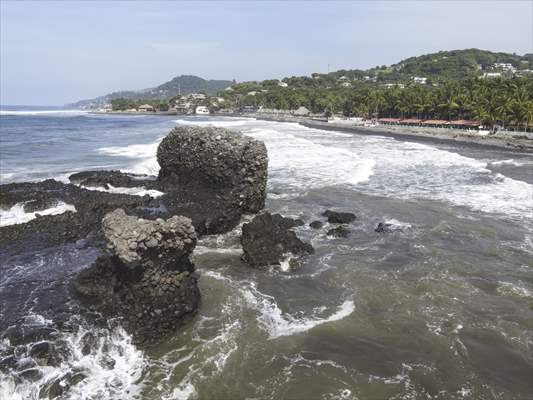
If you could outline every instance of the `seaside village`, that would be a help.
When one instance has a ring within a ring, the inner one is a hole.
[[[347,125],[369,127],[376,127],[386,125],[390,127],[396,127],[457,129],[469,131],[482,135],[493,134],[503,129],[499,126],[493,127],[484,126],[480,121],[467,119],[452,119],[448,120],[440,119],[400,118],[379,118],[377,115],[371,118],[355,117],[346,117],[341,114],[313,113],[305,107],[301,106],[293,110],[281,109],[272,109],[261,106],[256,106],[243,104],[235,108],[225,107],[225,98],[219,95],[211,96],[205,93],[191,93],[183,95],[179,94],[167,102],[162,100],[158,105],[150,104],[142,104],[136,107],[117,110],[112,104],[106,104],[96,112],[103,113],[129,113],[153,115],[191,115],[204,116],[210,115],[243,116],[299,121],[303,119]],[[495,63],[485,68],[478,64],[479,79],[495,79],[507,77],[515,77],[532,76],[533,70],[527,69],[517,69],[510,63]],[[385,83],[378,86],[384,89],[404,89],[408,85],[428,85],[439,86],[425,76],[412,76],[409,83]],[[358,81],[374,84],[378,82],[377,76],[365,76],[350,79],[346,76],[340,76],[335,83],[338,88],[351,88]],[[236,95],[249,98],[258,95],[259,91],[253,90],[246,93]],[[274,80],[280,88],[286,88],[290,86],[286,81]],[[224,92],[229,93],[233,92],[233,86],[225,88]],[[320,79],[320,74],[312,74],[312,79]],[[525,132],[528,137],[533,135]]]

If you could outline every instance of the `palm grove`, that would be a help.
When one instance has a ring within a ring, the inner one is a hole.
[[[222,93],[228,104],[234,107],[251,106],[285,110],[296,109],[302,105],[314,113],[341,114],[346,116],[407,118],[412,117],[423,119],[476,119],[487,125],[493,126],[497,124],[506,127],[529,130],[533,128],[533,78],[519,77],[492,79],[474,78],[449,81],[436,85],[428,85],[412,84],[406,87],[396,86],[388,88],[367,84],[352,88],[346,88],[341,86],[323,87],[315,79],[306,77],[284,79],[289,85],[282,88],[271,80],[260,83],[245,83],[232,86],[232,91]]]

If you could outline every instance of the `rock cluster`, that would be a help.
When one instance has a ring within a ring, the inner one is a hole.
[[[243,260],[253,267],[278,264],[290,254],[295,255],[301,255],[313,253],[314,249],[311,245],[300,240],[291,228],[302,225],[303,221],[286,218],[278,214],[271,214],[266,212],[257,216],[250,222],[243,225],[241,241],[243,249]]]
[[[121,208],[106,215],[102,222],[103,229],[111,254],[99,257],[91,267],[83,271],[75,278],[74,286],[78,293],[99,311],[111,316],[121,316],[125,326],[138,342],[154,342],[177,327],[185,316],[194,312],[199,304],[200,296],[194,266],[189,257],[196,244],[196,234],[189,218],[175,216],[164,221],[160,219],[151,221],[127,215]]]

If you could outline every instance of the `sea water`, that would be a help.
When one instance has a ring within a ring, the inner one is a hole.
[[[72,321],[76,329],[59,333],[70,349],[68,361],[56,367],[43,367],[42,377],[33,383],[0,371],[0,398],[37,398],[40,388],[67,371],[82,371],[87,377],[63,395],[68,399],[374,399],[531,398],[533,292],[532,155],[464,145],[416,143],[377,136],[316,130],[289,123],[269,122],[246,118],[107,115],[71,110],[16,109],[1,112],[1,183],[52,178],[64,181],[70,173],[90,169],[112,169],[156,175],[159,169],[155,155],[159,141],[176,125],[222,126],[264,141],[269,153],[269,177],[266,209],[309,221],[325,219],[320,215],[326,208],[356,213],[349,238],[328,238],[329,223],[317,231],[307,226],[296,228],[299,236],[313,244],[316,253],[305,258],[302,265],[252,269],[241,262],[240,226],[227,234],[201,238],[194,255],[203,300],[195,319],[154,347],[137,348],[118,323],[95,327],[88,320]],[[24,310],[27,325],[54,320],[54,298],[67,298],[66,306],[77,309],[66,288],[71,277],[94,261],[98,249],[67,246],[37,252],[3,249],[0,276],[0,328],[13,324],[9,310]],[[86,331],[98,331],[99,342],[88,355],[80,353],[80,339]],[[25,223],[31,218],[21,208],[2,210],[11,223]],[[373,232],[379,221],[391,224],[395,229],[386,235]]]

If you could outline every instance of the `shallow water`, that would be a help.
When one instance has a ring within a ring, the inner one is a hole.
[[[72,349],[68,363],[46,371],[41,381],[16,383],[12,376],[0,375],[0,398],[32,398],[47,381],[67,371],[83,370],[88,376],[64,398],[105,399],[420,399],[484,398],[489,399],[527,399],[532,396],[533,292],[532,171],[533,155],[451,145],[404,142],[388,138],[308,129],[295,124],[215,117],[200,118],[104,116],[73,114],[2,115],[1,182],[63,177],[71,172],[92,168],[112,168],[143,173],[158,173],[155,152],[158,142],[175,123],[224,126],[265,141],[270,158],[267,209],[310,222],[328,208],[354,212],[357,216],[348,239],[326,238],[327,224],[318,231],[305,226],[297,229],[298,235],[312,243],[316,251],[297,268],[250,269],[240,259],[239,228],[226,234],[201,239],[194,256],[201,279],[202,304],[195,318],[169,339],[150,349],[136,349],[117,324],[98,330],[102,343],[85,356],[76,351],[84,331],[96,329],[87,321],[72,321],[73,329],[61,333]],[[53,319],[63,307],[77,307],[62,280],[89,264],[98,254],[97,249],[74,247],[23,252],[19,249],[2,249],[2,272],[0,276],[1,327],[9,325],[16,309],[34,318]],[[386,235],[374,232],[375,226],[385,220],[399,229]],[[104,361],[110,357],[115,361],[112,368]]]

